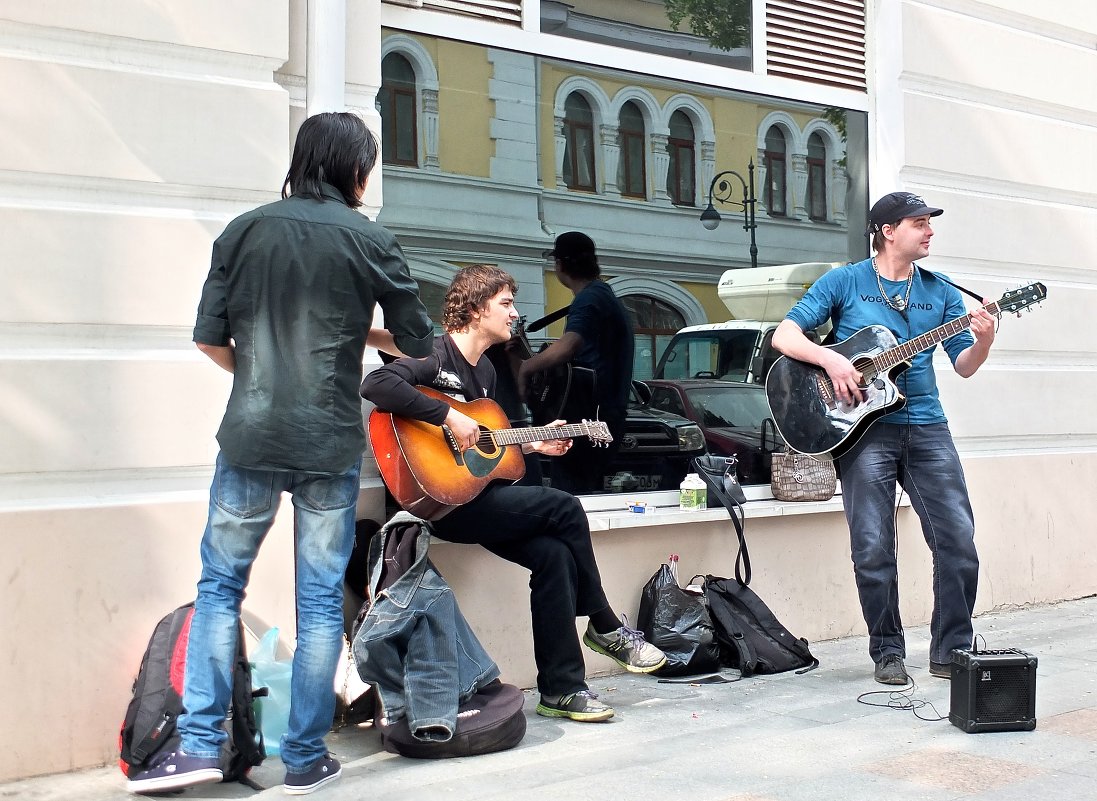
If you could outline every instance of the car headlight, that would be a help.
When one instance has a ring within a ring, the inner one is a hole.
[[[691,451],[703,449],[705,443],[703,433],[698,425],[686,425],[678,429],[678,446],[680,451]]]

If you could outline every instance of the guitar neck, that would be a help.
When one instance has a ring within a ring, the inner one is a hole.
[[[584,422],[579,424],[567,424],[559,426],[544,426],[489,430],[487,433],[495,443],[502,446],[544,440],[573,438],[583,436],[590,436],[590,426]]]
[[[879,372],[886,372],[896,365],[909,361],[917,354],[930,348],[954,335],[970,328],[972,315],[968,313],[909,340],[895,347],[885,350],[870,360]],[[996,316],[1001,313],[1000,300],[982,307],[990,314]]]

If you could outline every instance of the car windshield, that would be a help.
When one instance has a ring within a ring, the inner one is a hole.
[[[688,390],[687,395],[691,404],[701,417],[702,425],[706,427],[733,427],[759,430],[764,420],[771,415],[763,387],[742,386],[714,386]]]

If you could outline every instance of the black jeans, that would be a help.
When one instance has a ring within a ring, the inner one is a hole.
[[[562,695],[586,689],[583,654],[575,626],[576,616],[588,616],[609,606],[601,584],[585,511],[573,496],[551,488],[496,484],[489,485],[478,497],[433,523],[435,534],[442,539],[456,543],[480,544],[492,553],[530,570],[530,600],[538,690],[544,695]]]

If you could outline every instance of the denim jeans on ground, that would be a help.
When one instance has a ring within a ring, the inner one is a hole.
[[[840,459],[843,498],[851,539],[851,551],[863,614],[869,631],[869,654],[875,663],[890,653],[906,658],[905,641],[899,609],[895,527],[895,485],[897,480],[907,493],[922,526],[923,535],[932,553],[934,602],[931,620],[930,661],[948,664],[952,648],[970,648],[972,635],[971,615],[975,604],[979,564],[974,539],[974,521],[963,471],[947,424],[899,425],[879,423],[871,427],[858,443]]]
[[[295,524],[297,643],[292,665],[291,702],[288,730],[281,741],[281,758],[288,772],[302,773],[327,753],[323,738],[331,728],[335,709],[334,678],[342,652],[343,620],[343,575],[353,545],[355,509],[360,487],[360,462],[340,475],[246,469],[229,464],[219,454],[210,493],[209,516],[201,546],[202,571],[188,645],[183,714],[178,721],[183,751],[196,756],[216,757],[227,736],[222,726],[231,697],[232,668],[240,610],[253,563],[277,513],[282,491],[292,494]]]
[[[587,616],[608,607],[591,541],[588,521],[581,503],[573,496],[552,488],[508,485],[498,483],[489,485],[476,499],[454,510],[433,524],[436,536],[447,541],[479,544],[498,556],[530,570],[530,602],[538,689],[545,695],[560,695],[586,689],[584,657],[575,625],[576,616]]]

